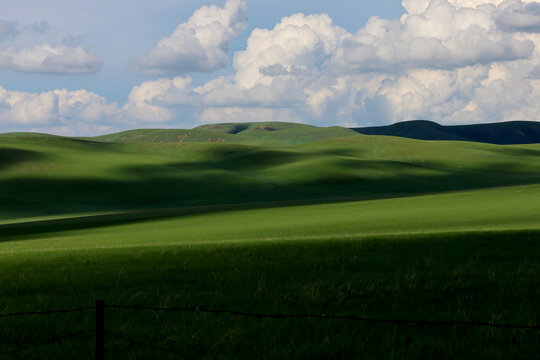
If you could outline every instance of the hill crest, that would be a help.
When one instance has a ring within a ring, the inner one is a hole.
[[[432,121],[422,120],[415,120],[400,122],[385,126],[354,128],[352,130],[365,135],[381,135],[402,137],[423,140],[445,140],[478,142],[502,145],[540,143],[540,122],[530,121],[514,121],[482,124],[460,125],[441,125]]]
[[[281,122],[224,123],[203,125],[190,129],[136,129],[92,137],[80,137],[76,139],[101,142],[166,143],[201,142],[220,142],[232,144],[271,146],[289,146],[362,134],[371,135],[393,136],[421,140],[433,140],[464,141],[486,143],[501,145],[526,144],[540,143],[540,122],[530,121],[514,121],[494,123],[463,125],[441,125],[435,122],[426,120],[411,120],[384,126],[379,126],[352,128],[346,128],[338,126],[322,127],[299,123]],[[0,137],[36,138],[41,137],[60,138],[60,136],[29,132],[27,133],[3,133]]]

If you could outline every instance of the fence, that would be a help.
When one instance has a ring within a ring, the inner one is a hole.
[[[95,306],[35,312],[21,312],[6,314],[0,314],[0,318],[36,315],[49,315],[96,310],[96,325],[95,329],[82,330],[51,338],[47,340],[12,350],[0,352],[0,355],[6,355],[15,354],[45,345],[55,343],[67,339],[87,334],[95,334],[95,360],[103,360],[105,355],[105,335],[113,336],[135,345],[159,351],[171,353],[186,359],[194,359],[188,355],[175,350],[160,347],[129,338],[121,334],[105,330],[105,309],[125,309],[142,311],[146,310],[168,312],[201,312],[215,314],[227,314],[242,317],[280,319],[298,319],[343,320],[373,323],[385,323],[397,325],[409,324],[413,325],[446,326],[469,326],[540,331],[540,325],[520,325],[486,322],[477,322],[456,320],[440,321],[400,319],[385,319],[362,317],[351,315],[313,314],[276,314],[254,313],[229,310],[211,309],[195,307],[173,307],[169,308],[140,306],[132,306],[105,304],[104,300],[97,300]]]

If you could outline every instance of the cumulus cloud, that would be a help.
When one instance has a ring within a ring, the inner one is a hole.
[[[48,43],[42,43],[32,47],[22,46],[12,46],[0,48],[0,68],[29,73],[72,74],[92,73],[98,71],[102,65],[102,61],[85,47],[81,45],[82,38],[69,35],[63,38],[63,45],[54,46]],[[10,39],[17,43],[20,37],[28,39],[28,38],[36,40],[41,36],[48,33],[52,27],[48,22],[44,21],[35,22],[29,25],[20,25],[16,22],[11,22],[0,20],[0,41]],[[23,39],[23,43],[28,44],[28,42]]]
[[[364,71],[388,71],[392,69],[431,68],[449,69],[477,64],[528,58],[534,52],[534,44],[530,41],[518,39],[512,34],[498,30],[491,7],[470,8],[466,7],[458,8],[444,0],[423,1],[413,0],[404,3],[411,13],[405,15],[399,20],[388,20],[372,17],[364,28],[359,31],[339,49],[337,58],[342,66]]]
[[[74,91],[62,90],[55,90],[39,93],[12,91],[6,89],[0,86],[0,123],[5,126],[22,125],[42,125],[74,121],[85,122],[91,122],[106,121],[119,112],[116,103],[110,103],[104,98],[96,94],[83,89]]]
[[[351,33],[333,23],[329,16],[296,14],[282,19],[273,29],[254,29],[249,38],[246,49],[235,53],[233,63],[234,75],[218,78],[196,87],[182,78],[168,79],[146,82],[135,88],[126,107],[145,110],[139,113],[158,119],[174,119],[177,109],[189,107],[199,108],[198,122],[281,120],[317,123],[372,124],[422,118],[451,123],[470,121],[478,122],[506,120],[519,115],[538,116],[533,98],[539,94],[531,80],[536,77],[538,61],[535,44],[540,42],[531,37],[518,36],[499,24],[500,15],[509,9],[511,1],[435,0],[406,0],[402,2],[407,12],[400,19],[390,20],[373,17],[357,33]],[[505,88],[522,97],[518,101],[507,95],[499,102],[495,100]],[[525,9],[532,4],[514,0],[514,8]],[[494,80],[494,75],[506,74]]]
[[[47,44],[41,44],[31,48],[26,48],[18,49],[11,47],[0,52],[0,68],[8,69],[21,72],[49,73],[56,74],[73,74],[90,73],[98,71],[102,64],[101,60],[82,45],[72,47],[64,45],[54,46]]]
[[[540,3],[535,2],[533,3],[525,4],[518,0],[510,0],[501,4],[497,20],[498,25],[503,29],[507,31],[518,32],[518,31],[527,32],[540,32]]]
[[[275,121],[298,122],[302,122],[301,117],[297,115],[294,109],[258,108],[232,107],[225,107],[223,108],[208,108],[202,111],[198,116],[198,122],[204,124],[209,123],[232,122],[250,122],[257,121],[262,122]]]
[[[229,44],[247,25],[247,7],[245,1],[235,0],[228,0],[223,8],[215,6],[204,6],[194,12],[187,22],[180,24],[169,37],[162,39],[154,48],[135,59],[134,64],[135,68],[149,75],[158,75],[183,74],[189,72],[212,72],[225,67],[228,63]]]
[[[292,16],[283,18],[272,30],[260,29],[255,29],[249,37],[246,50],[235,53],[233,66],[236,71],[236,81],[239,87],[250,88],[257,84],[270,85],[274,77],[295,77],[303,73],[309,73],[323,66],[338,49],[343,41],[350,36],[348,32],[332,23],[332,19],[327,15],[312,15],[296,14]]]
[[[128,102],[123,106],[121,115],[124,119],[154,123],[159,122],[168,122],[173,116],[172,110],[163,105],[163,96],[174,96],[178,102],[186,103],[185,98],[188,92],[186,90],[191,84],[191,78],[177,77],[172,79],[163,78],[155,81],[148,81],[134,87],[129,95]]]
[[[201,123],[248,121],[293,121],[324,125],[365,126],[421,118],[446,123],[475,123],[522,119],[540,121],[540,35],[534,28],[534,21],[519,17],[531,10],[534,15],[536,3],[514,0],[403,0],[406,12],[401,18],[390,20],[373,17],[356,32],[350,32],[333,23],[329,16],[296,14],[284,18],[271,29],[254,29],[248,39],[246,48],[233,54],[232,74],[198,84],[189,77],[177,76],[146,81],[133,88],[125,105],[119,107],[96,94],[59,90],[38,94],[9,92],[0,96],[0,122],[9,119],[30,125],[63,129],[71,120],[80,130],[91,124],[106,126],[109,131],[119,124],[128,127],[152,126],[185,127]],[[228,1],[225,7],[203,7],[158,46],[138,59],[157,57],[169,51],[172,61],[165,66],[148,63],[142,70],[156,75],[193,71],[210,71],[225,65],[228,43],[244,25],[245,4],[239,1]],[[187,40],[197,42],[203,50],[192,53]],[[213,40],[202,35],[209,29],[217,34]],[[173,44],[183,44],[184,49],[174,52]]]

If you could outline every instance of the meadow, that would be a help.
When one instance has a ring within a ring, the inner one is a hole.
[[[423,141],[382,136],[344,135],[341,129],[320,130],[272,123],[243,128],[236,123],[191,130],[192,143],[166,131],[86,139],[19,134],[0,137],[0,314],[95,305],[96,298],[110,304],[166,307],[185,306],[276,314],[302,313],[348,315],[385,319],[452,320],[538,325],[540,250],[540,145],[500,146],[467,142]],[[248,318],[199,312],[171,313],[106,309],[106,328],[130,338],[179,351],[194,359],[448,358],[535,359],[540,351],[539,331],[487,327],[370,323],[345,320]],[[0,319],[0,353],[72,331],[92,329],[96,320],[93,312]],[[55,358],[93,359],[94,340],[90,334],[9,356],[14,359]],[[111,335],[106,341],[107,359],[179,358],[174,355],[134,346]],[[208,131],[224,141],[208,142]]]

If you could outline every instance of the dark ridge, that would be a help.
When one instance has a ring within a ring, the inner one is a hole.
[[[515,121],[483,124],[444,126],[431,121],[420,120],[402,122],[386,126],[355,128],[351,128],[356,132],[367,135],[382,135],[402,137],[423,140],[445,140],[478,142],[503,145],[540,143],[540,122],[528,121]]]

